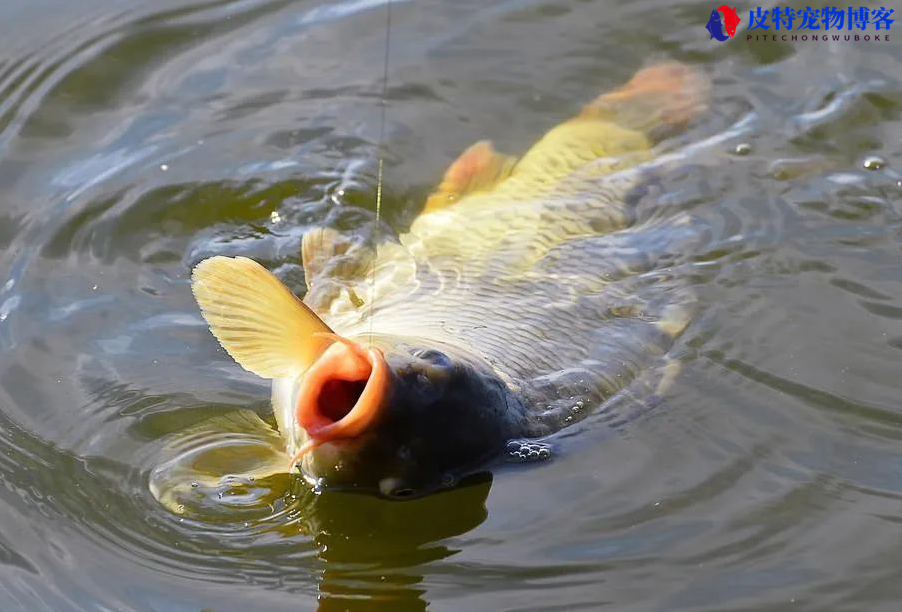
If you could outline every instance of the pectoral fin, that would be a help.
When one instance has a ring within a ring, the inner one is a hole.
[[[430,212],[452,204],[464,196],[481,191],[488,191],[508,176],[516,163],[517,158],[496,152],[489,141],[485,140],[476,143],[463,152],[449,167],[437,189],[427,199],[424,212]]]
[[[264,378],[285,378],[297,376],[308,368],[332,341],[318,333],[332,333],[331,329],[278,279],[261,265],[248,258],[216,256],[203,261],[195,267],[192,277],[192,290],[211,331],[223,347],[243,368]]]
[[[349,241],[343,238],[337,230],[329,227],[317,227],[309,230],[303,235],[301,251],[305,277],[308,290],[312,288],[316,278],[321,274],[329,261],[347,252],[351,245]]]

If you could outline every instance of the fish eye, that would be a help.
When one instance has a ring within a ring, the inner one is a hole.
[[[447,367],[451,365],[451,359],[445,354],[437,350],[431,349],[424,349],[415,352],[414,355],[421,360],[428,361],[434,365]]]

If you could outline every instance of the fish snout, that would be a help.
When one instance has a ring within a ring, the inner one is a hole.
[[[349,340],[333,335],[336,341],[312,364],[305,374],[299,388],[296,409],[297,422],[305,430],[315,444],[321,444],[332,440],[359,436],[374,425],[382,413],[389,388],[389,369],[382,351],[376,347],[364,348]]]

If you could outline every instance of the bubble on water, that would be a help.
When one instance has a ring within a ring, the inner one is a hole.
[[[160,170],[165,171],[163,172],[168,171],[169,167],[167,164],[161,164],[160,166]]]
[[[540,461],[551,458],[551,446],[546,443],[530,440],[512,440],[507,443],[507,451],[508,461],[515,463],[522,463]]]
[[[863,165],[865,169],[872,170],[879,170],[883,168],[886,164],[886,160],[881,157],[877,156],[870,156],[863,161]]]
[[[199,487],[199,483],[195,481],[196,482],[192,482],[191,485],[192,488],[197,488]]]
[[[747,143],[740,143],[734,148],[734,152],[736,155],[743,156],[749,155],[752,151],[751,145]]]
[[[271,222],[275,224],[281,222],[281,217],[278,211],[272,211],[270,215],[270,218]]]

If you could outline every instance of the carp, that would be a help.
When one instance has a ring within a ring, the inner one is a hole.
[[[680,130],[706,109],[709,87],[706,77],[684,64],[666,62],[643,69],[619,89],[599,96],[572,118],[554,127],[519,158],[497,152],[489,141],[476,142],[454,161],[407,231],[372,246],[327,226],[308,231],[302,239],[302,257],[307,290],[302,300],[268,270],[248,258],[215,256],[199,263],[192,272],[192,292],[211,331],[231,357],[245,369],[272,382],[272,408],[285,451],[267,467],[272,471],[298,469],[307,480],[328,487],[360,489],[398,498],[419,495],[451,485],[501,455],[510,441],[545,437],[605,403],[652,367],[665,363],[668,350],[690,320],[690,299],[667,269],[666,244],[679,222],[634,219],[630,196],[641,187],[642,173],[630,171],[654,158],[654,143]]]

